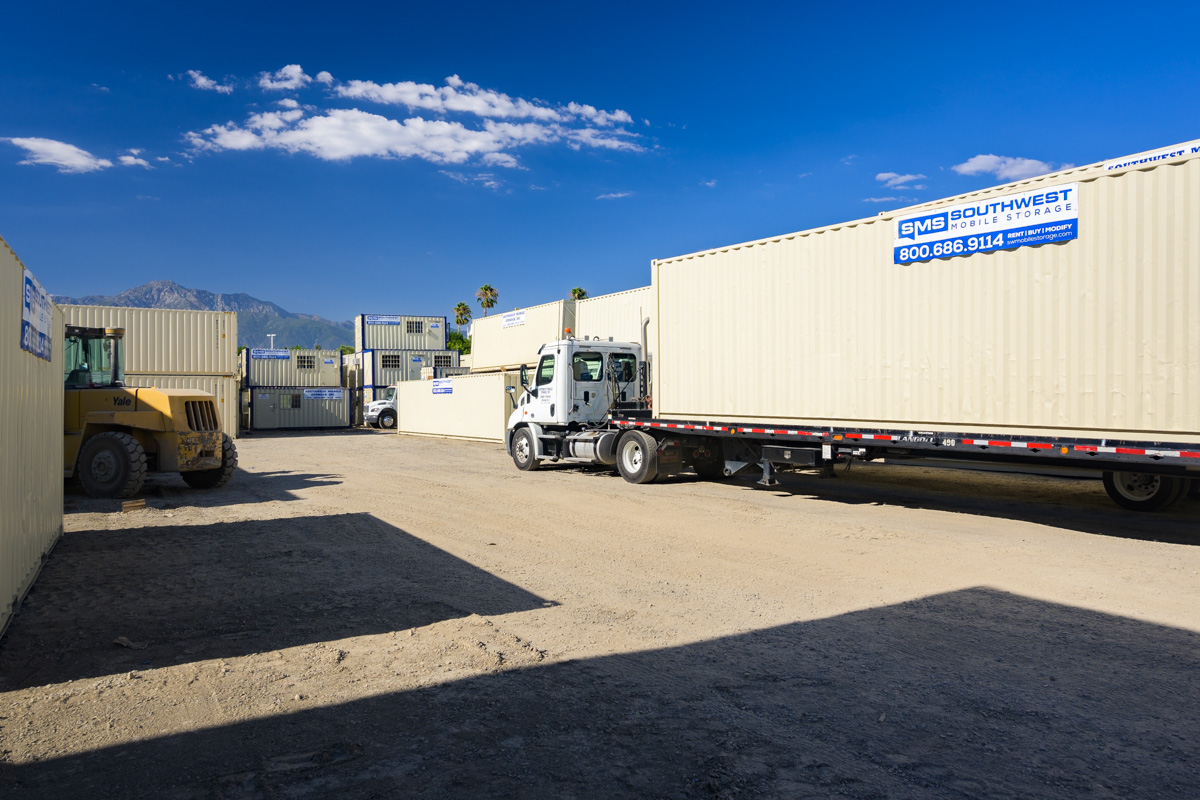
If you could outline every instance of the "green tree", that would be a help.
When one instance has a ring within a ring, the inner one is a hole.
[[[570,290],[570,298],[574,300],[579,300],[587,298],[588,294],[587,290],[580,287],[576,287]]]
[[[343,345],[339,347],[339,351],[341,355],[348,355],[354,353],[354,347],[347,345]]]
[[[484,310],[484,315],[486,318],[488,309],[494,308],[498,301],[498,292],[489,284],[485,284],[476,293],[477,300]]]
[[[461,355],[468,355],[471,351],[471,338],[463,336],[460,332],[448,332],[447,341],[447,349],[458,350]]]
[[[470,322],[472,315],[471,309],[467,303],[463,302],[459,302],[454,308],[456,323],[459,329],[460,335],[462,326]]]

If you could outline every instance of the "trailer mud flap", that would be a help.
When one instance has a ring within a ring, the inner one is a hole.
[[[681,440],[668,440],[660,441],[658,449],[658,472],[660,476],[669,476],[677,474],[683,470],[683,450]]]

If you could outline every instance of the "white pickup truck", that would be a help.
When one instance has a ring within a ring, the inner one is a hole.
[[[368,403],[364,409],[364,422],[372,428],[395,429],[397,422],[397,411],[396,386],[388,386],[383,398]]]

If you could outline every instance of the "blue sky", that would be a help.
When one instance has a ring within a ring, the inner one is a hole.
[[[866,216],[1074,164],[1084,164],[1200,137],[1200,49],[1194,38],[1199,15],[1194,5],[916,4],[690,3],[222,4],[155,3],[7,7],[0,74],[0,233],[51,292],[68,295],[114,293],[157,278],[218,292],[246,292],[296,311],[344,320],[360,312],[446,314],[461,300],[480,314],[473,292],[485,282],[498,288],[500,311],[559,299],[576,285],[598,294],[648,285],[650,260]]]

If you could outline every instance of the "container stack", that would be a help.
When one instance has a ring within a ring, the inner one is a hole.
[[[343,386],[340,354],[336,350],[274,349],[257,348],[242,350],[241,365],[243,386],[242,403],[246,428],[253,430],[348,428],[352,423],[351,390]]]
[[[204,391],[214,396],[220,409],[222,429],[233,438],[239,433],[238,391],[237,317],[234,312],[75,305],[63,305],[65,325],[99,328],[124,328],[125,382],[128,386],[167,389],[188,389]]]
[[[576,317],[576,301],[568,299],[494,315],[475,320],[472,327],[472,372],[498,372],[516,369],[523,365],[530,366],[536,363],[538,350],[545,342],[557,340],[573,335]]]
[[[459,352],[446,347],[447,319],[443,316],[385,315],[363,314],[354,318],[355,353],[343,356],[344,385],[353,393],[352,404],[359,409],[367,403],[382,398],[387,388],[398,383],[421,380],[425,369],[453,369],[459,366]],[[355,416],[360,416],[361,411],[354,411]]]

